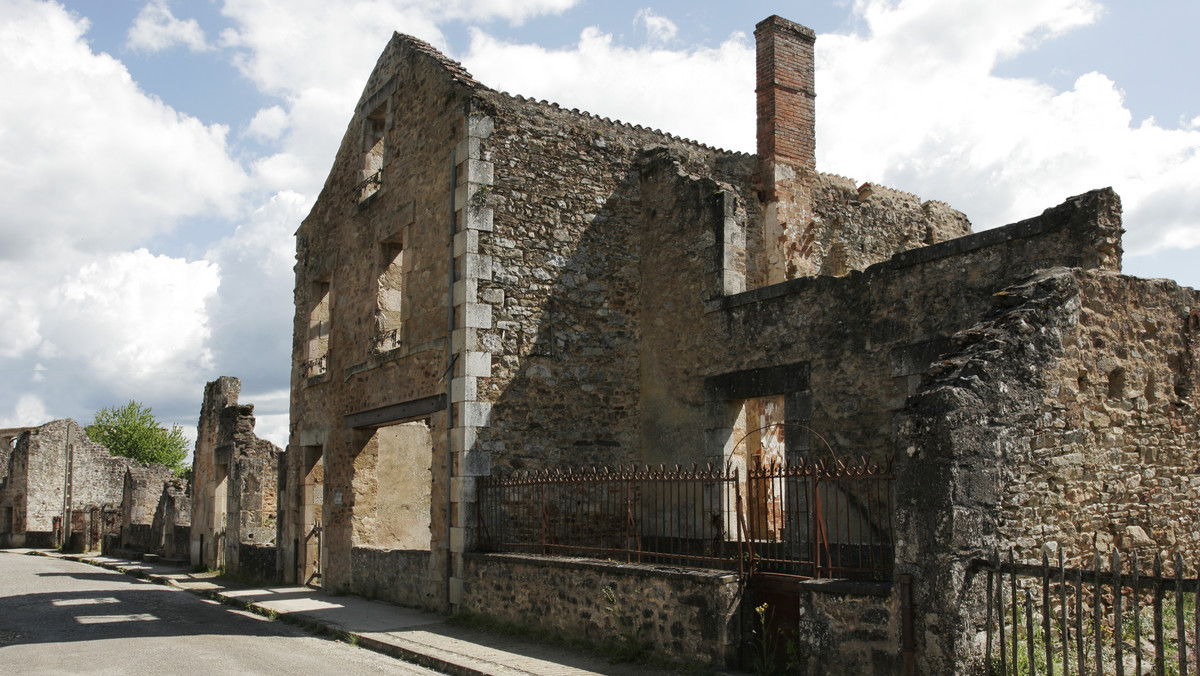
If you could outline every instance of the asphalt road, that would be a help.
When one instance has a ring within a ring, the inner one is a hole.
[[[350,645],[313,636],[293,626],[199,598],[192,594],[78,562],[0,552],[0,674],[287,674],[297,676],[319,675],[398,674],[405,676],[430,676],[437,673]]]

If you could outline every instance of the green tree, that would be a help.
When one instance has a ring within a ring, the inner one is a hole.
[[[161,426],[153,415],[151,408],[131,399],[125,406],[104,408],[97,412],[92,423],[85,428],[91,440],[105,445],[112,455],[132,458],[142,463],[158,463],[166,466],[178,474],[184,470],[183,462],[187,455],[187,441],[180,426],[174,425],[169,431]]]

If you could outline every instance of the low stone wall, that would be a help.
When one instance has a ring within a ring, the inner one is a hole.
[[[698,661],[719,665],[737,665],[740,636],[739,604],[741,596],[738,575],[726,572],[693,570],[591,560],[500,554],[469,554],[464,556],[464,589],[461,609],[503,621],[539,627],[594,642],[621,642],[633,636],[648,643],[655,654],[675,660]]]
[[[240,544],[238,551],[238,567],[236,572],[240,577],[267,582],[278,580],[277,561],[277,548],[273,546],[267,546]]]
[[[761,634],[760,619],[755,610],[766,603],[765,615],[781,661],[787,661],[788,672],[816,676],[871,674],[882,675],[903,673],[899,587],[891,584],[837,580],[765,579],[754,580],[743,613],[743,622],[750,624],[744,634],[747,654],[751,655],[762,647],[757,638]]]
[[[126,528],[121,531],[121,548],[142,553],[153,552],[158,549],[152,539],[151,524],[131,524]]]
[[[442,608],[441,600],[444,593],[440,587],[435,589],[429,586],[431,558],[430,551],[410,550],[393,550],[364,547],[354,547],[351,552],[351,592],[372,599],[379,599],[408,606],[435,609]]]

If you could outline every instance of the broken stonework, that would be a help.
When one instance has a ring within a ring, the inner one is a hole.
[[[129,551],[141,554],[158,551],[160,545],[153,539],[151,529],[156,510],[164,485],[173,478],[173,473],[166,467],[159,465],[149,465],[129,468],[124,474],[122,486],[120,548]]]
[[[151,550],[165,559],[186,562],[189,558],[191,515],[191,483],[182,479],[174,478],[164,483],[153,517],[150,536]]]
[[[253,578],[272,579],[277,576],[275,543],[279,448],[254,434],[253,405],[238,405],[240,382],[237,378],[222,377],[207,384],[198,425],[194,461],[192,502],[191,557],[192,564],[223,569]]]

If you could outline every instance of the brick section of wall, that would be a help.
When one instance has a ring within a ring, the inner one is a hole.
[[[492,329],[478,332],[478,342],[491,356],[491,377],[478,385],[479,400],[492,403],[489,428],[479,430],[477,448],[488,454],[493,468],[501,472],[513,469],[628,463],[638,459],[640,370],[639,357],[641,259],[656,252],[644,251],[641,239],[640,169],[644,147],[671,147],[686,171],[717,176],[721,180],[746,185],[753,167],[750,157],[719,153],[645,129],[623,125],[541,103],[486,92],[480,94],[493,109],[494,131],[482,148],[495,165],[494,182],[485,200],[493,215],[493,230],[480,237],[480,252],[491,260],[494,274],[479,283],[479,300],[490,306]],[[744,199],[730,218],[747,219]],[[690,244],[688,240],[669,242],[667,254]],[[745,266],[744,261],[730,263],[731,279]]]
[[[824,579],[810,580],[762,577],[751,580],[743,606],[742,625],[753,627],[757,634],[744,633],[746,652],[751,656],[762,650],[763,621],[774,638],[779,661],[786,659],[789,673],[825,676],[856,674],[903,674],[901,647],[902,618],[900,606],[900,585]]]
[[[112,456],[105,447],[88,439],[85,429],[72,420],[58,420],[30,430],[19,437],[9,460],[10,474],[0,486],[0,508],[11,509],[12,533],[7,539],[10,546],[35,546],[56,546],[54,520],[59,517],[68,530],[71,526],[70,512],[89,513],[94,509],[119,510],[122,504],[125,475],[131,470],[138,475],[169,477],[170,471],[159,465],[141,465],[132,459]],[[72,472],[67,477],[68,455]],[[68,505],[65,498],[69,489],[71,498]]]
[[[228,458],[218,464],[217,452],[220,415],[228,406],[236,404],[240,390],[240,380],[232,377],[222,377],[206,385],[197,427],[197,435],[193,457],[193,485],[191,513],[192,517],[191,542],[189,555],[193,566],[203,565],[215,568],[221,566],[223,554],[218,535],[225,530],[225,489],[222,484],[228,480]]]
[[[652,653],[672,659],[713,664],[736,665],[739,634],[740,583],[737,574],[717,571],[695,571],[576,559],[488,554],[466,555],[466,578],[463,610],[542,629],[596,643],[610,642],[619,644],[632,634],[650,644]]]
[[[641,324],[643,447],[652,462],[722,461],[728,454],[727,402],[705,402],[703,379],[723,373],[801,362],[810,363],[812,400],[809,428],[828,442],[813,442],[813,451],[845,458],[887,458],[894,453],[893,417],[940,354],[951,349],[950,336],[976,323],[989,310],[991,295],[1037,270],[1058,265],[1115,266],[1120,229],[1119,203],[1110,191],[1099,191],[1075,198],[1030,221],[907,251],[846,277],[805,278],[704,302],[699,280],[715,274],[713,235],[723,227],[723,211],[714,206],[690,208],[677,195],[713,193],[665,163],[643,173],[643,251],[671,251],[669,261],[647,257],[646,269],[663,271],[642,289],[642,308],[655,322]],[[696,455],[707,444],[708,458]]]
[[[810,171],[815,170],[815,79],[814,55],[815,33],[810,29],[778,16],[770,16],[755,27],[756,49],[756,78],[758,154],[761,160],[772,163],[781,160]]]

